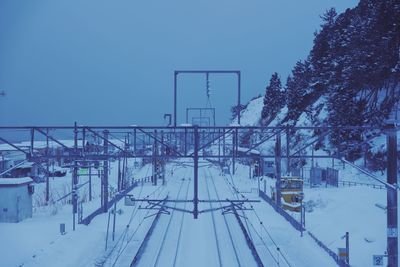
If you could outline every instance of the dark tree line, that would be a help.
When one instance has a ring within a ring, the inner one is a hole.
[[[261,123],[265,125],[271,122],[286,104],[288,111],[286,117],[281,123],[295,123],[301,114],[309,109],[321,96],[325,96],[328,115],[325,124],[333,126],[358,125],[370,125],[380,127],[394,106],[399,101],[400,77],[400,0],[361,0],[356,8],[350,9],[339,15],[333,8],[328,10],[321,16],[322,22],[321,29],[316,32],[313,47],[307,59],[303,61],[298,61],[286,81],[286,85],[282,87],[278,74],[274,73],[266,90],[261,118]],[[333,132],[330,136],[330,144],[337,148],[348,147],[354,147],[349,153],[358,153],[357,144],[361,142],[363,136],[357,131],[342,130]]]

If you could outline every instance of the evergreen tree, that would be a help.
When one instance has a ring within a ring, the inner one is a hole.
[[[239,104],[241,105],[235,105],[231,107],[231,120],[232,120],[238,117],[239,114],[244,110],[245,110],[247,106],[243,104]]]
[[[309,89],[312,76],[311,66],[309,61],[301,62],[303,61],[298,61],[292,71],[292,75],[288,77],[286,85],[288,113],[287,120],[296,120],[301,114],[307,106],[309,104],[306,99],[309,93]]]
[[[275,72],[272,76],[269,83],[270,84],[266,87],[266,91],[263,103],[264,103],[261,116],[262,120],[262,125],[268,125],[274,118],[278,112],[282,109],[285,104],[285,94],[282,88],[281,81],[278,74]]]
[[[315,33],[314,43],[307,60],[297,62],[287,80],[285,88],[288,96],[285,100],[278,75],[274,73],[266,90],[261,123],[265,125],[269,124],[287,101],[288,115],[281,123],[289,122],[294,125],[302,113],[307,112],[313,123],[326,124],[333,126],[350,126],[369,125],[380,126],[400,98],[400,0],[361,0],[356,8],[348,9],[339,16],[333,8],[328,10],[321,16],[322,22],[321,29]],[[330,138],[330,143],[341,151],[349,151],[348,158],[357,158],[357,150],[362,138],[360,131],[338,130],[331,133]],[[332,146],[324,144],[325,139],[319,144],[327,149]],[[327,109],[329,114],[321,113]]]

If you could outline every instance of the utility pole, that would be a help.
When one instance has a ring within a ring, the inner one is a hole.
[[[275,156],[276,176],[276,203],[278,207],[281,207],[281,155],[281,135],[279,132],[276,137],[275,152]]]
[[[389,267],[398,267],[398,222],[397,215],[397,190],[387,186],[387,242],[388,264]],[[394,185],[397,189],[397,136],[396,123],[390,122],[387,125],[387,184]]]
[[[195,126],[194,129],[194,159],[193,157],[194,163],[194,196],[193,200],[194,206],[193,215],[194,213],[194,219],[197,219],[198,217],[198,155],[199,143],[199,139],[198,126]]]
[[[78,165],[76,158],[78,154],[78,133],[77,124],[75,121],[74,128],[74,154],[73,152],[74,158],[73,163],[72,184],[72,191],[73,221],[73,231],[75,231],[75,227],[76,219],[75,217],[77,212],[78,192],[77,193],[78,175]]]
[[[287,126],[286,133],[286,154],[287,158],[286,167],[286,174],[289,175],[290,175],[291,171],[290,166],[291,166],[290,151],[290,146],[289,148],[290,142],[290,131],[289,126]]]
[[[158,174],[159,174],[158,161],[158,151],[157,134],[157,130],[154,130],[154,137],[153,152],[153,156],[152,160],[153,162],[152,167],[153,171],[152,174],[152,184],[156,186],[157,186]]]
[[[104,130],[103,132],[104,142],[103,144],[104,148],[103,153],[107,158],[103,162],[103,175],[102,179],[103,197],[103,211],[105,214],[108,210],[108,178],[109,172],[108,163],[109,165],[108,159],[108,138],[109,132],[108,130]]]
[[[46,190],[45,197],[46,205],[48,205],[49,199],[49,175],[50,177],[49,165],[50,161],[49,163],[49,130],[47,127],[46,134],[46,158],[47,156],[46,163]]]
[[[235,144],[236,140],[236,131],[232,132],[232,173],[234,176],[235,172],[235,154],[236,142]]]

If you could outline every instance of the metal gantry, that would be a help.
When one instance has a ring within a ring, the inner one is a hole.
[[[241,71],[237,70],[176,70],[174,73],[174,99],[173,104],[174,102],[173,115],[173,126],[176,127],[177,125],[177,116],[178,112],[177,108],[178,104],[178,75],[181,74],[204,74],[206,75],[207,85],[207,90],[208,88],[208,83],[209,75],[212,74],[232,74],[236,75],[237,79],[237,107],[241,107]],[[237,113],[237,118],[239,126],[240,124],[240,118],[241,120],[240,109]],[[215,122],[215,117],[214,120]]]
[[[154,171],[152,177],[153,184],[157,184],[157,180],[162,179],[160,172],[164,163],[171,160],[180,159],[188,159],[193,161],[194,195],[193,200],[165,199],[136,199],[151,205],[174,209],[167,203],[180,202],[193,202],[193,209],[181,210],[192,214],[196,218],[207,210],[199,210],[199,203],[217,201],[201,199],[198,193],[198,177],[199,159],[206,160],[222,166],[229,166],[234,174],[237,160],[255,160],[252,151],[266,142],[272,142],[275,146],[275,152],[261,153],[256,157],[258,161],[266,158],[275,159],[275,164],[278,190],[280,188],[281,160],[286,159],[286,171],[290,171],[292,161],[299,159],[335,158],[344,161],[342,151],[331,151],[330,155],[316,155],[307,153],[307,148],[312,147],[321,137],[317,138],[300,147],[294,147],[292,137],[296,131],[307,130],[316,130],[324,136],[335,130],[347,130],[370,131],[378,127],[345,126],[341,127],[294,127],[280,126],[276,127],[242,126],[178,126],[174,127],[162,126],[88,126],[76,124],[72,126],[0,126],[0,140],[11,149],[25,155],[26,160],[42,166],[47,176],[46,181],[46,201],[49,201],[49,167],[55,160],[72,167],[72,199],[74,219],[77,212],[78,170],[88,164],[102,166],[101,180],[102,204],[103,213],[109,210],[109,190],[108,186],[109,162],[113,160],[125,160],[129,158],[142,158],[145,162],[150,163],[157,167]],[[387,131],[387,153],[388,163],[387,182],[375,178],[387,188],[387,232],[388,256],[390,264],[398,262],[397,249],[398,240],[397,203],[397,150],[396,125],[389,125]],[[11,141],[4,132],[14,131],[21,135],[21,139],[30,139],[29,145],[21,145]],[[238,208],[245,201],[225,200],[218,200],[226,208],[233,205]],[[286,134],[286,146],[282,154],[281,135]],[[124,190],[126,182],[120,177],[118,190]],[[8,175],[16,166],[6,170],[0,171],[1,176]],[[35,146],[40,139],[46,145]],[[56,144],[57,150],[52,149],[50,142]],[[246,200],[249,202],[257,200]]]

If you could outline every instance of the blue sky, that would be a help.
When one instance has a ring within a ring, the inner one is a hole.
[[[6,90],[7,96],[0,99],[0,125],[69,125],[76,121],[80,124],[123,125],[164,125],[163,114],[172,112],[173,100],[173,71],[177,69],[230,69],[242,71],[242,103],[263,92],[271,74],[276,70],[284,81],[297,60],[305,58],[312,46],[313,34],[319,27],[321,21],[319,17],[327,8],[334,7],[341,12],[358,4],[353,0],[309,0],[305,1],[291,0],[205,0],[199,1],[177,0],[120,0],[116,1],[96,0],[43,0],[38,1],[2,0],[0,6],[0,90]],[[236,101],[234,76],[210,76],[211,94],[211,103],[217,110],[217,120],[220,125],[228,123],[229,109]],[[202,107],[206,105],[204,76],[186,76],[180,79],[178,122],[183,122],[185,107]]]

